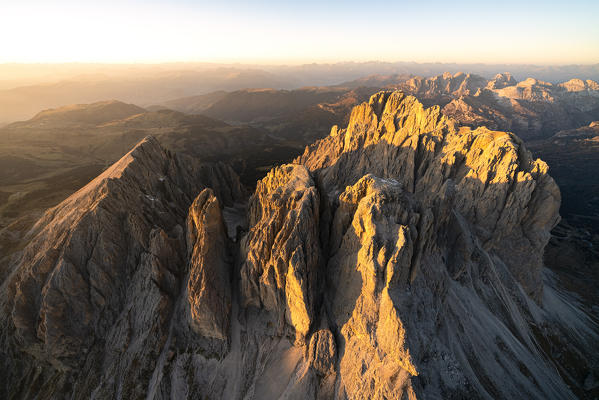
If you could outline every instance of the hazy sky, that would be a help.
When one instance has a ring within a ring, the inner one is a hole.
[[[285,1],[281,0],[227,1],[158,0],[140,1],[0,0],[0,62],[153,62],[186,61],[289,63],[380,60],[385,61],[513,63],[561,64],[599,63],[599,0],[539,1],[428,0],[412,1],[368,0],[327,1],[321,0]]]

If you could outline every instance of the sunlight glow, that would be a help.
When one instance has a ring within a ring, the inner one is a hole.
[[[496,1],[487,6],[471,1],[453,3],[434,1],[426,6],[412,2],[375,1],[366,3],[332,1],[325,5],[312,1],[290,4],[283,2],[258,1],[251,7],[241,2],[229,2],[223,5],[202,1],[99,2],[62,0],[53,2],[0,0],[0,62],[149,62],[187,61],[300,63],[307,62],[384,60],[388,61],[574,64],[599,62],[599,24],[592,20],[599,12],[599,2],[572,1],[566,6],[551,1],[523,6],[511,1],[498,7]]]

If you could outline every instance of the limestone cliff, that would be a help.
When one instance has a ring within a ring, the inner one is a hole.
[[[508,133],[490,131],[485,128],[472,129],[465,127],[461,128],[441,113],[438,107],[426,109],[413,97],[399,92],[382,92],[354,109],[347,129],[340,131],[334,127],[333,134],[307,149],[299,161],[317,173],[317,177],[329,193],[342,189],[369,173],[381,178],[395,179],[403,190],[414,195],[427,208],[437,208],[441,205],[454,208],[469,222],[487,248],[492,248],[508,257],[512,255],[519,261],[512,271],[520,277],[521,284],[532,295],[538,298],[541,287],[540,275],[542,251],[548,239],[548,232],[557,222],[560,197],[559,189],[547,174],[547,165],[540,160],[534,160],[518,138]]]
[[[149,138],[80,192],[46,213],[30,234],[29,244],[12,259],[11,274],[0,288],[0,367],[0,396],[19,398],[129,398],[324,399],[507,398],[559,399],[593,395],[598,337],[596,326],[556,284],[541,262],[550,229],[559,221],[560,193],[542,160],[534,160],[519,138],[510,133],[464,127],[434,107],[426,109],[416,98],[398,91],[378,93],[353,110],[346,128],[333,127],[330,135],[309,147],[294,163],[275,167],[259,183],[247,203],[245,218],[238,218],[242,196],[238,181],[228,167],[177,158]],[[459,89],[468,90],[471,77],[460,77]],[[507,86],[511,77],[497,77],[497,87]]]
[[[277,332],[281,333],[284,325],[292,328],[295,332],[296,340],[303,342],[314,320],[314,306],[319,292],[316,288],[321,258],[319,243],[319,196],[307,169],[301,166],[286,165],[274,169],[259,183],[249,205],[249,217],[250,232],[244,238],[241,245],[244,262],[241,267],[242,305],[261,307],[273,312],[274,322],[278,327]]]
[[[510,397],[516,393],[530,397],[568,397],[568,388],[555,383],[557,378],[542,361],[528,324],[541,323],[530,317],[543,299],[542,252],[549,237],[548,232],[558,222],[559,190],[547,173],[547,166],[540,160],[533,160],[518,138],[508,133],[459,127],[436,108],[424,109],[416,99],[399,92],[385,92],[373,96],[368,103],[355,108],[346,129],[333,128],[330,136],[310,147],[298,160],[309,168],[331,204],[331,227],[328,243],[329,254],[327,304],[334,331],[338,332],[340,353],[337,389],[349,398],[389,398],[399,394],[450,397]],[[518,364],[527,374],[513,376],[506,385],[499,371],[515,368],[515,354],[502,349],[504,345],[518,350]],[[528,374],[543,385],[531,384]]]
[[[190,263],[186,298],[189,302],[190,312],[190,326],[201,335],[227,341],[228,335],[231,304],[230,274],[231,262],[227,249],[227,233],[218,199],[211,189],[204,189],[196,198],[190,208],[187,220],[187,245]]]

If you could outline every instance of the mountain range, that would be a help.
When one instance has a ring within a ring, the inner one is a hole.
[[[41,109],[54,108],[70,104],[92,103],[109,99],[117,99],[145,107],[175,98],[193,96],[221,90],[231,91],[256,88],[293,89],[308,86],[330,86],[375,74],[383,75],[424,76],[436,75],[448,71],[455,73],[465,70],[490,78],[499,72],[510,70],[519,80],[531,76],[554,83],[576,76],[585,79],[599,80],[599,65],[547,66],[421,63],[405,62],[390,63],[380,62],[347,62],[331,64],[280,65],[256,65],[201,63],[135,64],[0,64],[0,126],[17,121],[29,119]]]
[[[488,79],[475,74],[446,73],[428,78],[396,73],[368,76],[336,85],[285,89],[220,90],[141,106],[115,100],[64,106],[38,112],[33,118],[0,127],[0,346],[0,398],[121,398],[338,399],[474,398],[592,399],[598,397],[599,245],[599,181],[593,172],[599,165],[599,85],[593,80],[574,79],[551,83],[531,78],[520,81],[507,72]]]
[[[560,143],[567,143],[573,153],[589,154],[586,159],[597,160],[594,150],[587,151],[588,145],[596,135],[596,131],[587,127],[599,120],[599,84],[591,80],[572,79],[564,82],[553,84],[531,78],[518,82],[510,73],[501,73],[490,79],[471,74],[459,73],[445,73],[431,78],[409,77],[402,75],[370,76],[329,88],[306,88],[294,90],[246,90],[177,99],[164,103],[163,107],[190,113],[199,113],[236,124],[247,124],[269,131],[273,135],[295,141],[301,147],[326,135],[331,125],[347,124],[352,107],[364,101],[376,91],[384,89],[398,89],[415,96],[427,106],[439,105],[445,115],[451,116],[462,124],[473,127],[484,126],[494,129],[513,132],[531,144],[531,148],[538,157],[550,159],[560,186],[576,185],[578,202],[595,201],[597,180],[589,174],[575,173],[582,168],[571,163],[579,162],[570,157],[568,162],[553,162],[559,154],[559,147],[552,136],[560,134]],[[580,136],[566,136],[559,133],[578,129],[587,130],[587,138],[582,141]],[[576,212],[580,215],[595,215],[596,207],[589,206]],[[563,212],[570,215],[572,196],[566,195]]]
[[[295,90],[245,90],[228,93],[222,91],[206,95],[172,100],[162,103],[163,107],[194,114],[199,113],[228,121],[263,124],[269,121],[287,120],[296,114],[316,107],[327,110],[327,106],[343,102],[347,104],[342,113],[348,115],[352,106],[358,104],[370,95],[381,89],[399,89],[415,96],[427,105],[441,105],[445,113],[468,125],[484,125],[498,129],[513,131],[525,139],[548,137],[560,130],[574,129],[599,119],[599,84],[591,80],[574,79],[556,84],[541,81],[531,78],[519,82],[509,73],[498,74],[489,80],[477,75],[461,73],[445,73],[431,78],[409,77],[404,75],[372,76],[344,83],[338,86],[315,88],[303,88]],[[313,120],[306,118],[307,124]]]
[[[427,108],[415,97],[400,91],[382,91],[352,109],[345,128],[334,126],[327,136],[307,147],[295,161],[272,168],[248,197],[234,170],[225,164],[175,154],[150,135],[84,187],[45,212],[8,255],[0,274],[0,394],[6,398],[338,398],[361,399],[406,398],[591,398],[598,392],[596,376],[598,332],[588,309],[560,285],[560,273],[544,267],[542,254],[559,219],[560,191],[545,162],[533,157],[522,140],[512,133],[465,126],[435,106]],[[49,122],[56,113],[44,113],[37,118]],[[87,113],[77,113],[82,123],[91,123]]]

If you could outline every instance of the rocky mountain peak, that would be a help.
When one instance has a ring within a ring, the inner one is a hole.
[[[443,95],[455,95],[459,96],[464,95],[473,95],[480,89],[485,87],[488,84],[486,79],[478,75],[460,72],[453,74],[446,72],[440,75],[429,78],[416,77],[409,79],[403,84],[397,85],[402,89],[417,96],[428,97]]]
[[[183,158],[163,149],[153,138],[147,138],[97,179],[43,216],[31,233],[29,244],[12,260],[10,277],[0,285],[0,379],[20,384],[0,387],[2,397],[25,397],[42,391],[49,396],[112,398],[226,398],[237,399],[320,398],[374,399],[425,398],[573,398],[572,390],[539,343],[566,337],[558,345],[571,353],[598,340],[583,318],[546,283],[541,254],[559,217],[560,193],[543,161],[534,159],[519,138],[512,133],[463,126],[434,107],[426,108],[417,98],[400,91],[382,91],[354,108],[345,127],[332,127],[330,135],[308,147],[293,163],[277,166],[258,182],[233,237],[226,220],[239,211],[243,196],[237,177],[227,166]],[[578,357],[576,363],[593,363],[592,357]],[[576,335],[569,335],[568,325],[576,327]]]
[[[2,331],[5,348],[15,346],[41,362],[48,362],[61,371],[77,370],[85,360],[82,355],[101,358],[109,348],[132,338],[121,331],[127,324],[139,324],[129,333],[141,341],[149,340],[153,343],[165,339],[147,325],[165,304],[156,293],[174,294],[179,290],[177,282],[185,256],[185,236],[182,228],[188,206],[199,189],[209,184],[226,204],[240,196],[240,183],[230,168],[223,165],[199,163],[175,155],[165,150],[153,137],[147,137],[116,163],[83,188],[43,215],[29,234],[29,243],[20,254],[16,254],[10,267],[13,271],[0,288],[3,325],[9,330]],[[117,341],[103,346],[111,336]],[[130,320],[123,312],[134,313]]]
[[[438,107],[424,108],[418,100],[401,92],[381,92],[371,97],[370,101],[355,108],[347,128],[343,130],[333,129],[334,134],[309,147],[298,160],[317,174],[317,179],[330,191],[341,190],[369,173],[385,179],[395,179],[408,193],[413,193],[431,207],[435,202],[455,202],[453,206],[476,227],[485,242],[491,243],[491,237],[502,238],[494,245],[506,249],[517,245],[519,238],[508,238],[521,222],[526,224],[527,238],[523,239],[527,246],[534,243],[534,257],[528,248],[522,255],[521,261],[527,260],[529,267],[524,274],[514,264],[514,273],[521,276],[521,283],[538,298],[541,285],[540,271],[542,250],[548,239],[548,231],[558,222],[559,190],[547,173],[547,165],[539,160],[534,160],[518,138],[508,133],[492,131],[485,128],[472,129],[459,126],[441,113]],[[542,207],[531,209],[529,205],[543,203]]]
[[[509,72],[502,73],[496,74],[494,78],[487,83],[487,88],[492,90],[495,89],[501,89],[508,86],[514,86],[518,83],[512,76]]]
[[[599,85],[597,82],[590,80],[585,81],[581,79],[572,79],[568,81],[560,84],[559,86],[565,89],[569,92],[595,91],[599,90]]]

